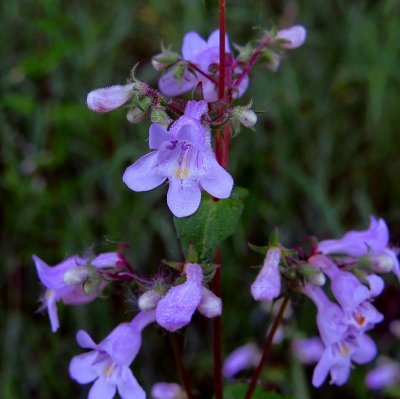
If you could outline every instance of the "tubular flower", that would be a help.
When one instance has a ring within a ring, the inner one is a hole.
[[[251,286],[251,291],[252,295],[255,300],[264,301],[271,301],[277,297],[280,293],[281,287],[281,278],[279,270],[279,265],[281,253],[280,249],[277,247],[273,247],[268,250],[264,263],[256,279]]]
[[[46,288],[43,300],[43,306],[48,310],[52,331],[55,332],[59,329],[59,322],[56,305],[57,301],[62,300],[65,304],[76,305],[84,304],[93,301],[98,295],[99,291],[104,288],[106,283],[102,280],[96,292],[88,294],[83,291],[83,284],[92,270],[88,267],[89,263],[93,268],[111,268],[115,267],[119,259],[116,253],[113,252],[100,255],[91,261],[77,256],[73,256],[55,266],[51,267],[34,254],[33,259],[41,282]]]
[[[287,49],[295,49],[303,45],[306,39],[307,34],[306,30],[303,26],[299,25],[295,25],[290,28],[279,30],[276,36],[277,39],[280,39],[286,41],[282,44],[282,48]]]
[[[368,229],[363,231],[351,231],[346,233],[340,239],[334,240],[325,240],[318,243],[318,250],[324,254],[343,254],[355,257],[359,257],[366,256],[370,257],[373,262],[385,262],[384,271],[388,271],[392,270],[400,280],[400,268],[396,253],[389,247],[389,232],[386,222],[382,219],[378,219],[370,215],[370,224]],[[379,269],[379,264],[375,266]]]
[[[261,352],[257,345],[253,343],[249,343],[237,348],[231,353],[228,356],[225,360],[223,367],[223,374],[225,377],[232,378],[238,373],[248,368],[257,366],[260,360],[261,356]]]
[[[182,50],[182,59],[194,65],[206,74],[210,74],[209,69],[214,64],[218,64],[219,60],[219,30],[215,30],[206,41],[195,32],[189,32],[184,36]],[[159,87],[162,93],[169,96],[177,96],[194,89],[198,82],[202,82],[204,99],[208,101],[213,101],[217,100],[218,96],[216,84],[203,74],[195,70],[191,71],[185,70],[181,79],[175,77],[173,69],[169,69],[159,80]],[[243,95],[248,86],[248,77],[246,76],[239,86],[237,91],[233,93],[233,97],[237,98]],[[227,53],[231,52],[227,35],[225,41],[226,45],[225,49]],[[241,73],[241,68],[235,68],[233,73]]]
[[[72,358],[69,368],[70,376],[80,384],[84,384],[95,381],[89,393],[89,399],[109,399],[113,398],[117,390],[122,399],[145,399],[145,393],[138,383],[129,367],[135,358],[140,348],[142,340],[142,331],[147,325],[155,321],[155,311],[149,312],[141,312],[129,323],[123,323],[119,325],[102,341],[97,345],[85,331],[79,331],[77,335],[77,342],[83,348],[91,349],[91,351]]]
[[[112,111],[120,107],[130,100],[133,95],[132,90],[136,84],[132,83],[131,84],[121,85],[114,85],[109,87],[96,89],[90,92],[87,97],[87,105],[90,110],[96,112],[100,113],[104,113]]]
[[[221,299],[216,296],[209,290],[202,286],[203,273],[200,265],[196,264],[186,263],[184,271],[186,275],[186,281],[182,284],[177,285],[169,289],[167,293],[158,303],[156,309],[156,314],[157,322],[164,328],[172,332],[181,328],[189,323],[196,309],[206,317],[211,318],[219,316],[222,311],[222,304]]]
[[[169,188],[167,196],[167,203],[172,213],[179,218],[191,215],[198,209],[201,199],[201,188],[213,196],[222,199],[230,196],[233,185],[233,180],[230,174],[218,164],[211,147],[209,134],[200,122],[201,117],[207,110],[207,101],[190,101],[186,107],[184,115],[177,120],[169,130],[157,124],[152,124],[150,128],[149,147],[155,150],[144,156],[127,168],[123,176],[123,180],[128,187],[135,191],[148,191],[158,186],[168,179],[169,183]]]

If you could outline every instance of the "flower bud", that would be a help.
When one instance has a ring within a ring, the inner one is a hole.
[[[221,315],[222,311],[222,302],[220,298],[207,288],[203,286],[202,289],[202,298],[200,303],[197,309],[200,313],[209,318],[213,318]]]
[[[308,265],[303,265],[300,270],[300,272],[303,276],[307,278],[307,279],[312,285],[317,286],[322,286],[326,283],[326,278],[324,274],[319,270],[312,266]]]
[[[278,31],[276,38],[286,41],[280,45],[285,49],[294,49],[299,47],[305,42],[307,33],[305,28],[300,25],[296,25],[289,28]]]
[[[254,126],[256,124],[257,120],[257,116],[255,112],[251,110],[248,106],[236,106],[238,107],[234,107],[232,111],[232,115],[244,126],[250,128]]]
[[[394,266],[394,260],[391,256],[387,255],[380,255],[378,256],[371,256],[369,257],[372,262],[372,268],[375,272],[382,273],[386,273],[392,271]]]
[[[144,293],[139,297],[138,302],[139,309],[143,311],[147,311],[152,310],[156,308],[157,304],[161,298],[161,296],[157,291],[153,290],[149,290]]]
[[[145,112],[136,107],[133,107],[129,109],[126,116],[127,120],[132,124],[137,124],[141,122],[144,118],[145,114]]]
[[[152,58],[151,62],[154,69],[158,71],[161,71],[167,67],[172,65],[179,61],[179,54],[169,50],[165,49],[160,53],[152,57]]]
[[[105,88],[101,88],[90,92],[87,97],[87,104],[89,109],[93,111],[102,113],[109,112],[120,107],[128,101],[130,100],[133,95],[132,90],[136,84],[130,83],[132,84],[120,85],[116,85]]]
[[[66,284],[70,286],[83,284],[87,279],[89,275],[89,271],[87,267],[85,266],[77,266],[77,267],[67,270],[63,275],[63,279],[65,283]]]
[[[271,247],[268,251],[265,259],[264,264],[259,273],[255,281],[251,286],[251,294],[255,300],[264,301],[271,301],[279,296],[281,288],[281,278],[279,270],[279,265],[281,253],[280,249],[277,247]]]

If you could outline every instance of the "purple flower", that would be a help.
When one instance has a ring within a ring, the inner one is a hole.
[[[232,352],[225,360],[223,367],[223,375],[228,378],[232,378],[238,373],[243,370],[248,368],[257,366],[260,360],[261,356],[261,352],[257,345],[253,343],[249,343],[245,345],[240,347],[239,347]]]
[[[317,317],[317,323],[321,338],[325,346],[324,351],[314,371],[312,383],[316,387],[321,386],[329,373],[331,377],[331,384],[342,385],[347,381],[352,365],[352,361],[361,364],[371,361],[376,355],[377,350],[374,341],[364,333],[365,328],[355,328],[347,311],[346,314],[339,306],[330,301],[320,287],[314,287],[309,284],[304,287],[303,292],[312,299],[318,308]],[[365,302],[362,304],[369,304],[369,302]]]
[[[141,312],[129,323],[123,323],[119,325],[102,341],[97,345],[85,331],[79,331],[77,335],[77,342],[82,348],[93,349],[90,351],[72,358],[69,369],[70,376],[80,384],[85,384],[95,381],[89,393],[89,399],[109,399],[113,398],[117,390],[122,399],[145,399],[145,393],[138,383],[129,367],[135,358],[140,348],[142,340],[142,330],[149,324],[155,321],[155,311],[149,312]]]
[[[368,388],[377,390],[392,386],[400,383],[400,364],[390,359],[382,359],[381,363],[369,372],[365,378],[365,382]],[[379,364],[379,358],[378,361]]]
[[[133,95],[132,90],[136,84],[130,83],[132,84],[120,85],[115,85],[108,87],[104,88],[100,88],[90,92],[87,97],[87,105],[89,109],[95,112],[103,113],[112,111],[120,107],[130,100]]]
[[[389,248],[389,233],[387,225],[383,219],[378,219],[370,215],[370,225],[368,229],[363,231],[351,231],[346,233],[342,238],[335,240],[325,240],[320,242],[317,249],[324,254],[343,254],[355,257],[370,256],[373,261],[379,261],[379,257],[383,257],[385,265],[384,271],[388,271],[387,262],[392,265],[392,269],[398,278],[400,278],[400,269],[398,260],[394,251]]]
[[[281,278],[279,270],[279,265],[281,253],[280,249],[277,247],[273,247],[268,250],[264,263],[256,279],[251,286],[251,291],[252,295],[255,300],[264,301],[271,301],[277,297],[280,293],[281,287]]]
[[[184,36],[182,50],[182,54],[183,60],[187,61],[197,66],[204,73],[209,74],[209,66],[219,63],[219,30],[215,30],[206,41],[195,32],[189,32]],[[198,82],[202,82],[204,99],[208,101],[215,101],[218,97],[215,83],[199,72],[197,71],[190,72],[186,70],[183,75],[182,79],[180,80],[173,76],[173,70],[169,69],[159,80],[159,87],[162,93],[169,96],[177,96],[194,89]],[[242,81],[234,95],[235,98],[242,96],[246,90],[248,85],[248,77],[246,76]],[[231,52],[227,35],[225,41],[225,49],[227,53]],[[234,73],[241,73],[241,68],[235,68]]]
[[[233,180],[230,174],[222,167],[217,162],[211,147],[209,134],[200,122],[200,118],[207,110],[207,101],[190,101],[187,106],[184,115],[177,120],[169,130],[157,124],[152,124],[150,128],[149,147],[156,150],[144,156],[127,168],[123,176],[123,180],[129,188],[135,191],[148,191],[158,186],[168,179],[169,183],[169,188],[167,196],[167,203],[172,213],[179,218],[191,215],[198,209],[201,199],[201,188],[213,196],[221,199],[229,197],[233,186]]]
[[[327,257],[322,255],[316,255],[309,258],[308,263],[322,270],[326,274],[328,275],[331,280],[331,288],[334,295],[344,311],[352,311],[363,302],[371,297],[370,291],[366,286],[362,284],[356,276],[349,272],[340,270],[334,262]]]
[[[111,253],[101,254],[90,262],[86,259],[77,256],[73,256],[55,266],[51,267],[38,257],[34,255],[32,257],[36,267],[40,281],[46,288],[43,300],[44,307],[48,309],[52,330],[55,333],[59,327],[59,322],[56,305],[57,301],[62,300],[65,304],[78,305],[84,304],[94,300],[97,296],[100,290],[105,287],[105,282],[101,281],[97,292],[86,294],[83,290],[83,283],[92,271],[87,266],[89,262],[94,268],[110,268],[115,267],[118,260],[118,255],[113,252]]]
[[[185,392],[179,384],[173,383],[161,382],[154,384],[151,390],[151,395],[152,399],[186,399],[187,397]]]
[[[368,363],[376,356],[377,350],[375,342],[368,336],[364,334],[352,334],[348,333],[345,338],[338,342],[326,347],[317,365],[314,370],[312,384],[316,387],[321,386],[329,373],[331,377],[330,384],[343,385],[348,379],[352,365],[352,361],[361,364]]]
[[[276,37],[276,38],[286,41],[282,44],[282,48],[289,49],[294,49],[300,47],[305,42],[307,33],[305,28],[300,25],[295,25],[290,28],[279,30]]]
[[[184,273],[186,274],[186,281],[169,289],[167,293],[158,303],[156,309],[156,314],[157,322],[164,328],[172,332],[181,328],[189,323],[197,308],[204,316],[211,318],[219,316],[222,310],[222,304],[221,299],[216,296],[209,290],[202,286],[203,274],[201,266],[197,264],[185,263]]]
[[[293,340],[291,347],[292,351],[295,355],[302,363],[307,364],[314,364],[318,362],[321,357],[323,353],[325,348],[320,338],[318,337],[311,338],[303,339],[298,338]]]

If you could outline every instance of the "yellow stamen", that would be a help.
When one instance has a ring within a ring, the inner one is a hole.
[[[110,377],[114,369],[114,363],[110,364],[112,365],[106,366],[103,370],[103,375],[106,377]]]
[[[183,179],[187,178],[190,172],[191,171],[187,168],[179,168],[179,167],[175,169],[175,175],[177,179]]]

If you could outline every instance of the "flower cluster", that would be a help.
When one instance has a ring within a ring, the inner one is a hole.
[[[81,305],[93,301],[107,285],[107,281],[101,277],[101,269],[111,269],[117,267],[120,261],[120,256],[115,252],[109,253],[104,253],[91,260],[77,256],[73,256],[53,267],[48,266],[45,262],[35,255],[33,255],[33,260],[35,264],[40,281],[45,286],[46,290],[42,299],[43,304],[42,308],[47,308],[50,319],[52,331],[55,332],[59,329],[59,322],[56,305],[56,302],[60,300],[66,304],[75,305]]]

